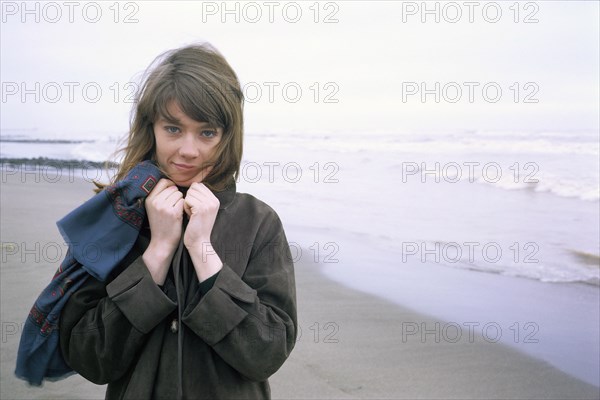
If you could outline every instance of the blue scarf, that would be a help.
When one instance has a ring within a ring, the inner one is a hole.
[[[49,285],[42,292],[34,304],[25,322],[20,340],[15,375],[35,386],[41,385],[43,380],[59,380],[75,373],[64,361],[59,345],[59,334],[58,325],[61,311],[72,294],[91,276],[104,282],[116,266],[124,259],[135,243],[145,217],[143,201],[161,177],[159,170],[151,161],[143,161],[134,167],[123,180],[109,186],[57,222],[58,229],[69,247],[67,254]]]

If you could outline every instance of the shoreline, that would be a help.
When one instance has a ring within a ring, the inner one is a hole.
[[[480,335],[464,335],[458,340],[448,340],[451,334],[444,335],[443,329],[437,329],[438,341],[435,336],[435,326],[449,325],[446,321],[364,292],[350,288],[326,277],[323,265],[304,261],[297,266],[297,279],[299,302],[299,325],[314,327],[305,331],[292,356],[273,380],[273,398],[326,398],[407,399],[421,398],[432,399],[465,398],[476,399],[516,399],[533,398],[556,399],[600,397],[600,388],[588,384],[561,371],[548,363],[500,343],[490,343]],[[311,389],[290,384],[284,371],[293,376],[306,376],[309,383],[312,378]],[[339,341],[326,343],[321,336],[315,341],[317,322],[322,333]],[[309,309],[309,313],[302,314],[301,309]],[[326,321],[334,324],[325,329]]]
[[[308,256],[295,264],[298,295],[299,337],[296,347],[282,368],[270,379],[273,398],[385,398],[389,399],[408,398],[544,398],[555,399],[600,397],[600,389],[574,378],[545,362],[523,354],[500,343],[489,343],[479,337],[454,343],[448,341],[422,340],[420,335],[406,333],[411,323],[430,327],[444,321],[348,287],[326,277],[324,266],[310,261]],[[42,389],[29,387],[13,375],[19,336],[18,328],[25,318],[36,297],[49,281],[61,260],[50,262],[52,247],[43,244],[63,242],[54,222],[93,195],[93,185],[83,180],[48,182],[22,182],[14,176],[2,181],[2,243],[18,243],[17,253],[8,254],[4,246],[0,285],[3,334],[1,357],[0,397],[13,399],[54,398],[104,398],[104,388],[90,383],[77,375],[58,382],[47,382]],[[296,240],[302,233],[290,230],[288,241]]]
[[[468,333],[470,325],[480,337],[483,329],[487,330],[490,341],[497,340],[501,343],[542,361],[547,362],[568,374],[600,388],[599,367],[600,339],[600,292],[596,286],[578,282],[547,282],[515,276],[453,268],[433,263],[402,263],[392,254],[384,254],[369,241],[360,243],[337,236],[337,244],[341,248],[353,250],[343,258],[348,262],[328,264],[321,270],[326,277],[344,286],[432,317],[450,324],[447,328],[456,330],[456,326],[461,327],[463,335]],[[378,266],[371,269],[369,265]]]

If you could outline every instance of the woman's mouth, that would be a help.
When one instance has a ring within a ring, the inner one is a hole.
[[[194,168],[194,166],[192,165],[185,164],[173,163],[173,164],[177,170],[184,171],[188,171]]]

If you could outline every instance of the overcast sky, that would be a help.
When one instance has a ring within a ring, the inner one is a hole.
[[[245,112],[247,132],[309,131],[313,132],[382,131],[388,132],[486,130],[599,130],[599,2],[593,1],[473,2],[472,8],[465,2],[427,2],[428,14],[421,1],[248,2],[220,2],[175,2],[157,1],[115,2],[28,2],[3,1],[2,5],[1,50],[2,110],[1,126],[4,132],[13,129],[36,129],[40,136],[78,136],[119,135],[127,130],[130,104],[126,101],[138,76],[160,52],[192,42],[209,41],[223,53],[240,77],[247,99]],[[422,100],[422,89],[429,91]]]

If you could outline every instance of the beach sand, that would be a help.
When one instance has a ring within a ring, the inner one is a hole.
[[[432,329],[437,321],[444,327],[444,322],[364,293],[347,288],[324,277],[319,266],[305,258],[296,262],[296,271],[300,333],[296,347],[287,362],[270,380],[273,398],[323,399],[327,398],[398,399],[596,399],[600,398],[600,389],[576,379],[552,366],[499,343],[489,343],[476,334],[471,341],[467,334],[455,343],[445,340],[435,341],[435,335],[406,335],[407,323]],[[2,261],[0,278],[2,336],[0,358],[0,399],[98,399],[104,397],[104,387],[91,384],[79,376],[73,376],[61,381],[46,383],[42,389],[29,387],[13,375],[22,323],[37,296],[47,284],[64,256],[66,248],[54,222],[93,195],[91,183],[64,174],[55,182],[55,176],[36,171],[28,173],[2,174],[1,191],[1,225]],[[287,231],[288,241],[294,241],[294,232]]]

